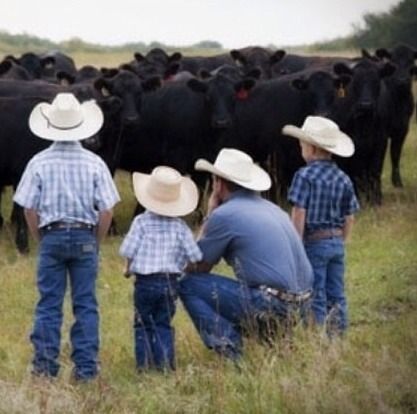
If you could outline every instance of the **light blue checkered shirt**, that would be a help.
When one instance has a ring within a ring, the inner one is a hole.
[[[95,154],[83,148],[79,142],[54,142],[50,147],[34,156],[27,165],[14,196],[14,201],[23,207],[36,210],[40,216],[39,227],[58,221],[75,222],[82,222],[95,225],[98,221],[98,212],[104,210],[111,209],[120,199],[119,195],[110,173],[104,161]]]
[[[202,259],[202,254],[196,242],[190,229],[182,219],[161,216],[148,211],[135,218],[120,248],[120,255],[131,260],[129,271],[132,273],[144,274],[161,273],[181,273],[188,262],[196,263]]]

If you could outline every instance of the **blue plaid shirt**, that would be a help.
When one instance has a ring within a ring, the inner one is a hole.
[[[161,273],[181,273],[188,262],[196,263],[202,259],[202,254],[196,242],[190,229],[182,219],[162,216],[147,211],[135,218],[120,248],[120,255],[132,261],[128,270],[132,273],[144,274]]]
[[[77,222],[82,222],[95,225],[98,221],[98,212],[103,210],[110,209],[120,200],[119,195],[107,166],[99,156],[83,148],[79,142],[54,142],[50,147],[34,156],[27,165],[14,196],[14,201],[23,207],[36,210],[39,215],[39,228],[56,221]]]
[[[345,217],[354,213],[359,210],[359,204],[354,192],[353,184],[348,176],[337,167],[336,163],[330,160],[318,160],[310,163],[296,172],[291,185],[288,196],[288,200],[295,206],[306,209],[305,235],[317,230],[326,229],[342,228],[345,222]]]

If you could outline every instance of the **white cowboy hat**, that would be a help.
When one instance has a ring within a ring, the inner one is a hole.
[[[86,101],[81,104],[72,93],[58,93],[51,104],[44,102],[37,104],[32,111],[29,118],[29,127],[34,134],[41,138],[54,141],[79,141],[90,137],[97,133],[103,124],[104,118],[101,110],[94,100]]]
[[[308,116],[305,120],[301,128],[291,125],[287,125],[282,129],[283,134],[291,136],[308,143],[321,148],[331,153],[344,157],[349,157],[353,155],[355,150],[354,144],[350,137],[342,132],[336,123],[326,118],[318,116]]]
[[[245,188],[257,191],[267,191],[271,186],[271,180],[267,172],[254,163],[253,159],[245,153],[239,150],[228,148],[223,148],[219,153],[215,161],[214,165],[203,159],[196,160],[195,169],[209,172],[215,175],[237,184]]]
[[[160,215],[171,217],[183,216],[189,214],[196,208],[198,201],[198,190],[195,184],[190,178],[182,176],[178,171],[170,167],[164,166],[155,167],[150,175],[136,172],[133,175],[133,183],[135,195],[140,204],[150,211]]]

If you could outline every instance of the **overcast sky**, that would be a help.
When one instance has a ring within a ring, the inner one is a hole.
[[[277,46],[304,44],[351,34],[353,24],[361,24],[363,14],[368,12],[375,13],[387,11],[401,0],[63,0],[0,0],[0,30],[5,30],[13,34],[25,33],[60,41],[75,37],[91,42],[112,45],[141,41],[147,43],[154,41],[176,46],[190,45],[203,40],[217,40],[226,48],[240,47],[250,45],[264,45],[273,44]]]

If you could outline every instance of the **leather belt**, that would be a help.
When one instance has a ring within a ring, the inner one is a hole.
[[[265,285],[262,285],[258,288],[270,295],[277,298],[282,301],[290,303],[302,303],[309,299],[312,295],[312,290],[305,291],[300,293],[293,293],[280,290],[280,289],[269,287]]]
[[[61,229],[83,229],[90,230],[92,231],[95,227],[94,225],[86,223],[80,222],[70,222],[56,221],[58,222],[54,222],[47,224],[48,225],[42,227],[41,230],[45,232],[46,231]]]
[[[343,235],[343,230],[339,228],[334,228],[332,229],[323,229],[314,231],[305,235],[304,239],[307,241],[311,241],[325,239],[335,237],[342,237]]]

